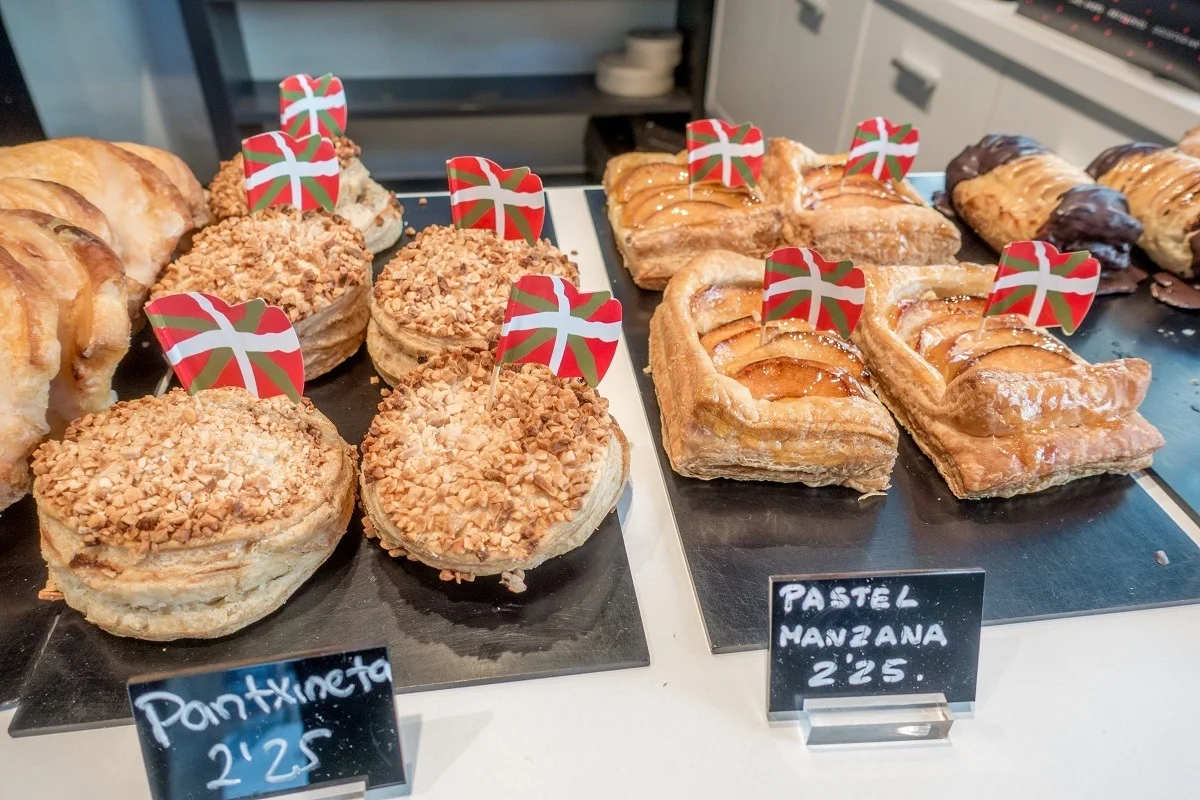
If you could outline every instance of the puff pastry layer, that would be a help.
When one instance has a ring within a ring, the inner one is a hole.
[[[1124,194],[1128,201],[1131,212],[1143,223],[1144,230],[1137,243],[1159,266],[1185,278],[1193,278],[1200,274],[1200,238],[1196,235],[1200,225],[1200,159],[1175,149],[1166,149],[1151,143],[1134,143],[1110,148],[1095,159],[1087,171],[1101,183]]]
[[[279,608],[331,553],[345,531],[354,506],[355,453],[328,420],[307,401],[297,405],[281,395],[264,401],[239,388],[220,388],[189,396],[182,390],[123,403],[73,424],[61,441],[49,441],[36,452],[33,465],[42,551],[50,572],[43,599],[64,599],[94,624],[115,635],[158,641],[226,636]]]
[[[1053,337],[1016,316],[990,317],[981,333],[981,316],[995,267],[965,264],[884,269],[867,266],[867,303],[853,338],[862,350],[874,376],[877,394],[930,458],[958,498],[1008,497],[1037,491],[1100,473],[1129,473],[1149,466],[1154,452],[1164,444],[1161,434],[1136,411],[1150,383],[1151,366],[1141,359],[1127,358],[1093,365],[1086,362]]]
[[[795,141],[776,137],[769,141],[760,182],[766,195],[783,205],[783,244],[817,249],[825,258],[879,264],[922,264],[951,262],[962,245],[959,230],[925,202],[909,182],[878,181],[866,174],[845,176],[846,154],[822,155]]]
[[[723,249],[763,258],[781,242],[782,210],[776,202],[762,202],[743,188],[731,190],[718,185],[697,185],[689,193],[686,154],[648,153],[628,153],[609,160],[602,180],[608,200],[608,215],[619,249],[635,283],[645,289],[662,290],[673,275],[696,254],[713,249]]]
[[[1142,233],[1142,224],[1133,216],[1123,195],[1106,186],[1097,186],[1090,176],[1027,136],[990,135],[963,150],[947,167],[946,191],[957,214],[997,252],[1013,241],[1044,240],[1063,251],[1088,249],[1106,271],[1120,271],[1129,267],[1131,246]]]
[[[864,492],[887,489],[897,452],[898,430],[870,387],[870,377],[856,347],[833,334],[814,331],[798,319],[769,323],[765,336],[760,327],[764,261],[726,251],[712,251],[696,257],[671,280],[650,325],[650,364],[661,412],[664,447],[675,471],[688,477],[799,482],[811,486],[844,485]]]
[[[116,252],[115,236],[106,216],[93,204],[76,191],[63,184],[42,180],[10,177],[0,179],[0,208],[13,209],[30,209],[43,212],[63,219],[69,223],[92,233]]]
[[[492,409],[486,406],[495,361],[487,352],[457,351],[445,353],[403,376],[380,408],[362,445],[362,493],[366,532],[394,557],[404,556],[440,570],[442,580],[473,580],[475,576],[500,575],[502,583],[515,593],[525,590],[524,572],[582,545],[614,507],[629,474],[629,448],[623,432],[607,412],[607,402],[581,381],[556,378],[542,365],[505,366],[500,373]]]

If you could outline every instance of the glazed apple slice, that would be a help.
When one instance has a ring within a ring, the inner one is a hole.
[[[714,357],[714,361],[718,360],[716,353],[720,352],[721,364],[763,344],[764,336],[760,322],[751,317],[745,317],[714,329],[701,338],[701,343],[707,352]],[[792,319],[768,322],[764,340],[770,341],[782,333],[811,330],[806,321]]]
[[[1036,348],[1062,357],[1067,365],[1073,363],[1066,355],[1067,349],[1049,334],[1026,327],[1017,328],[989,328],[980,333],[978,329],[961,335],[947,351],[943,371],[949,380],[959,374],[969,366],[990,352],[1016,346]]]
[[[713,202],[731,208],[748,208],[756,203],[749,195],[709,184],[701,184],[693,188],[690,197],[686,186],[676,186],[652,188],[640,192],[621,208],[621,222],[628,227],[643,224],[650,216],[675,204],[691,200]]]
[[[658,228],[674,226],[702,224],[717,220],[729,211],[729,207],[718,202],[693,200],[676,203],[649,216],[641,225],[645,228]]]
[[[1050,350],[1035,345],[1015,344],[990,351],[965,363],[952,375],[951,380],[973,369],[989,369],[1011,371],[1026,373],[1054,372],[1073,366],[1075,362],[1064,353]]]
[[[891,184],[875,180],[871,175],[860,174],[845,176],[845,165],[828,165],[809,171],[805,176],[805,182],[819,197],[817,204],[825,207],[854,206],[884,207],[889,205],[914,202],[896,190]]]
[[[789,357],[778,357],[752,363],[732,376],[749,390],[755,399],[776,400],[788,398],[825,397],[840,398],[863,395],[863,388],[850,374],[838,368]]]
[[[761,318],[762,288],[755,286],[727,285],[713,285],[699,291],[691,298],[690,309],[698,334],[703,336],[723,325],[749,317],[753,318],[756,322]]]
[[[981,316],[986,306],[986,300],[982,298],[957,296],[948,298],[925,299],[912,301],[902,306],[894,330],[898,338],[915,349],[920,331],[943,318],[953,315],[972,315],[977,319]]]
[[[622,177],[613,189],[612,198],[621,203],[628,202],[641,192],[651,189],[658,189],[681,185],[686,186],[688,179],[687,168],[672,162],[654,162],[635,167]]]
[[[713,360],[719,371],[727,375],[733,375],[755,362],[776,358],[790,358],[844,370],[856,379],[861,380],[866,376],[866,367],[857,348],[835,336],[824,332],[807,331],[783,333],[776,336],[764,345],[758,345],[752,338],[752,332],[743,333],[737,338],[748,337],[751,341],[739,348],[724,346],[734,344],[733,339],[723,343],[713,352]]]
[[[944,374],[953,348],[969,346],[975,336],[979,335],[983,318],[970,315],[949,315],[925,327],[918,335],[916,347],[918,353],[928,362]],[[1026,323],[1018,317],[1008,316],[1002,316],[988,319],[984,333],[1014,328],[1027,329]]]

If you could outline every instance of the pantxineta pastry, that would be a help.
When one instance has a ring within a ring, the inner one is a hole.
[[[362,446],[361,491],[366,532],[394,557],[406,556],[439,570],[442,580],[471,581],[477,576],[500,575],[501,582],[514,592],[525,591],[525,572],[584,544],[614,507],[629,474],[629,446],[622,431],[608,413],[607,403],[582,381],[557,378],[542,364],[502,367],[491,409],[486,405],[495,362],[489,352],[452,350],[401,376],[390,396],[382,402]]]
[[[1200,274],[1200,238],[1196,235],[1200,224],[1200,159],[1175,149],[1149,143],[1131,143],[1110,148],[1098,156],[1088,168],[1088,173],[1103,185],[1124,194],[1132,213],[1145,227],[1137,243],[1159,266],[1185,278],[1193,278]]]
[[[342,439],[331,422],[307,401],[297,405],[283,395],[263,400],[240,388],[219,388],[189,396],[182,390],[122,403],[74,423],[60,441],[49,440],[36,451],[33,464],[42,553],[50,571],[43,599],[60,599],[111,634],[158,641],[227,636],[278,609],[327,558],[345,531],[354,505],[355,450]]]
[[[664,447],[675,471],[690,477],[799,482],[812,486],[843,485],[865,492],[887,489],[897,452],[898,432],[892,420],[871,389],[871,377],[857,347],[831,332],[815,331],[802,320],[783,320],[761,327],[763,261],[727,251],[713,251],[697,257],[673,277],[650,323],[650,364],[661,412]]]
[[[852,259],[857,263],[892,264],[946,263],[952,261],[962,245],[958,229],[930,206],[908,181],[878,180],[866,172],[846,176],[847,154],[822,155],[795,141],[777,138],[770,139],[763,167],[762,186],[766,195],[781,203],[784,210],[782,233],[784,244],[817,249],[824,257],[835,260]]]
[[[371,178],[369,172],[360,160],[361,148],[347,137],[333,137],[333,142],[340,166],[339,193],[335,213],[348,221],[363,234],[366,247],[372,254],[380,252],[395,244],[403,232],[402,208],[393,194]],[[222,162],[209,187],[209,211],[213,219],[220,220],[249,213],[245,190],[243,156],[239,152],[231,160]]]
[[[608,199],[608,215],[618,246],[635,283],[645,289],[663,290],[671,276],[697,254],[714,249],[724,249],[762,258],[780,244],[782,213],[778,203],[764,202],[745,187],[730,189],[718,184],[697,184],[689,189],[686,153],[628,153],[609,160],[602,182]]]
[[[404,374],[440,352],[455,349],[491,349],[497,342],[512,283],[524,275],[541,274],[557,276],[578,283],[578,267],[545,239],[531,245],[522,240],[503,240],[491,230],[428,226],[387,264],[375,282],[370,301],[370,322],[367,333],[367,349],[379,375],[394,386]]]
[[[147,292],[162,268],[171,258],[180,239],[194,224],[192,213],[182,195],[165,173],[151,162],[111,143],[80,137],[71,137],[0,148],[0,177],[23,177],[57,182],[75,190],[103,213],[111,226],[114,237],[113,248],[122,261],[127,279],[131,316],[139,315]]]
[[[862,318],[852,338],[862,350],[874,376],[876,392],[941,473],[957,498],[1007,497],[1033,492],[1099,473],[1129,473],[1149,466],[1154,452],[1163,446],[1163,437],[1137,411],[1150,383],[1151,366],[1142,359],[1125,358],[1089,365],[1056,338],[1013,314],[982,318],[996,267],[965,264],[895,268],[863,267],[867,277],[867,299]]]
[[[371,257],[364,245],[361,233],[343,218],[320,211],[300,212],[294,209],[271,207],[247,216],[232,217],[202,230],[195,236],[191,250],[170,264],[152,290],[152,296],[192,291],[209,293],[232,305],[258,298],[283,309],[295,329],[303,350],[307,381],[324,374],[351,356],[364,341],[369,316],[368,299],[371,283]]]
[[[1044,240],[1062,251],[1088,250],[1110,274],[1129,268],[1131,247],[1142,233],[1142,224],[1133,216],[1123,194],[1107,186],[1097,185],[1088,174],[1029,137],[991,134],[965,149],[949,163],[946,173],[946,192],[957,214],[997,252],[1013,241]]]

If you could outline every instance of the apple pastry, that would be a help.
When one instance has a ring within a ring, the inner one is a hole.
[[[609,219],[625,264],[636,284],[644,289],[662,290],[673,275],[696,254],[713,249],[723,249],[763,258],[779,244],[782,218],[780,206],[760,200],[744,187],[730,189],[718,184],[697,184],[689,188],[686,153],[628,153],[609,160],[602,182],[607,196]]]
[[[776,137],[770,140],[763,164],[762,185],[767,196],[781,203],[784,211],[782,234],[784,244],[817,249],[825,258],[887,265],[945,263],[953,261],[962,243],[958,229],[927,203],[908,181],[878,180],[868,173],[846,174],[847,154],[822,155],[795,141]]]
[[[1148,467],[1164,439],[1137,411],[1151,381],[1151,364],[1136,358],[1125,358],[1089,365],[1056,338],[1017,315],[983,316],[996,267],[963,264],[894,268],[863,267],[867,280],[867,299],[860,324],[853,335],[874,375],[876,392],[941,473],[956,496],[963,499],[1006,497],[1033,492],[1099,473],[1128,473]]]
[[[1110,148],[1098,156],[1087,169],[1088,173],[1103,185],[1124,194],[1132,214],[1140,220],[1144,229],[1137,243],[1158,266],[1189,280],[1200,274],[1200,196],[1200,159],[1175,149],[1149,143],[1131,143]]]
[[[790,319],[761,325],[764,261],[728,251],[712,251],[696,257],[670,281],[650,327],[650,366],[661,411],[664,447],[675,471],[688,477],[798,482],[813,486],[842,485],[864,492],[887,489],[897,452],[898,430],[871,389],[871,376],[857,347],[833,333],[813,330],[805,321]]]
[[[499,575],[501,583],[514,592],[525,591],[525,571],[583,545],[614,507],[629,475],[629,448],[625,436],[607,411],[607,402],[581,380],[560,379],[540,364],[502,367],[496,384],[494,405],[487,407],[495,360],[488,352],[450,351],[403,375],[390,396],[382,402],[362,446],[361,490],[366,532],[394,557],[405,556],[439,570],[443,581],[472,581],[477,576]]]

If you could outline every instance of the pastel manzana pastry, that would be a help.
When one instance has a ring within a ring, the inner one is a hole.
[[[608,203],[608,215],[622,258],[635,283],[644,289],[663,290],[671,276],[694,256],[707,250],[724,249],[762,258],[780,243],[782,212],[777,202],[765,202],[744,187],[730,189],[718,184],[698,184],[689,189],[686,153],[627,153],[609,160],[602,180]]]
[[[112,634],[156,641],[227,636],[278,609],[329,556],[345,531],[354,505],[355,452],[310,401],[296,404],[283,395],[263,400],[240,388],[219,388],[190,396],[181,390],[118,404],[104,413],[84,417],[69,428],[61,441],[48,441],[34,454],[34,497],[38,509],[42,552],[50,573],[42,599],[62,599],[96,625]]]
[[[259,298],[284,310],[295,329],[303,349],[306,381],[327,373],[355,353],[364,341],[369,314],[368,297],[371,281],[371,259],[359,231],[342,218],[321,211],[301,212],[291,208],[271,207],[251,215],[229,218],[197,233],[190,251],[170,264],[152,290],[151,296],[192,291],[209,293],[232,305]]]
[[[897,268],[863,267],[867,280],[867,298],[861,322],[852,337],[872,370],[877,394],[935,465],[957,498],[1007,497],[1034,492],[1084,477],[1106,473],[1124,474],[1148,467],[1165,440],[1137,411],[1150,384],[1151,367],[1144,359],[1124,358],[1097,364],[1087,363],[1054,337],[1013,314],[982,319],[996,267],[968,264]]]
[[[339,195],[335,213],[348,221],[363,234],[366,247],[373,255],[394,245],[403,232],[402,207],[397,201],[394,194],[372,179],[369,172],[360,160],[361,148],[347,137],[334,137],[333,142],[340,166]],[[208,210],[215,221],[250,213],[246,197],[243,157],[239,152],[232,159],[222,162],[209,187]]]
[[[406,556],[439,570],[442,580],[471,581],[477,576],[499,575],[501,583],[514,592],[525,591],[526,572],[550,559],[582,546],[615,506],[629,473],[629,449],[624,434],[608,413],[607,402],[581,381],[559,379],[538,363],[501,368],[493,408],[486,408],[494,361],[488,352],[457,351],[440,354],[402,377],[389,397],[383,401],[363,443],[361,487],[365,531],[394,557]]]
[[[958,229],[927,204],[908,181],[895,183],[864,173],[846,175],[847,154],[822,155],[795,141],[776,137],[769,141],[761,182],[765,193],[782,204],[784,211],[782,234],[784,244],[817,249],[825,258],[887,265],[945,263],[953,260],[962,244]]]
[[[800,319],[768,323],[765,334],[760,325],[764,261],[726,251],[711,251],[695,258],[671,280],[652,319],[650,329],[650,365],[661,410],[664,447],[675,471],[688,477],[797,482],[813,486],[842,485],[865,492],[887,489],[897,452],[898,429],[871,389],[871,377],[857,347],[831,332],[815,331]]]
[[[1130,266],[1130,248],[1142,233],[1142,225],[1132,213],[1124,195],[1109,186],[1097,185],[1088,174],[1053,153],[1031,137],[991,134],[963,150],[946,168],[946,192],[957,214],[997,252],[1013,241],[1043,240],[1063,251],[1087,250],[1099,261],[1108,279]],[[1111,285],[1102,278],[1101,293]],[[1132,292],[1135,282],[1120,288]]]
[[[1124,194],[1133,215],[1142,222],[1144,229],[1137,243],[1157,265],[1184,278],[1195,278],[1200,272],[1200,195],[1200,160],[1179,150],[1150,143],[1131,143],[1110,148],[1099,155],[1088,168],[1088,173],[1103,185]]]
[[[525,274],[554,275],[578,283],[578,267],[545,239],[531,246],[521,240],[502,240],[493,231],[481,229],[460,229],[435,225],[425,228],[387,264],[377,279],[371,294],[367,347],[377,371],[389,384],[396,384],[402,375],[442,351],[453,349],[490,349],[498,339],[512,283]]]

